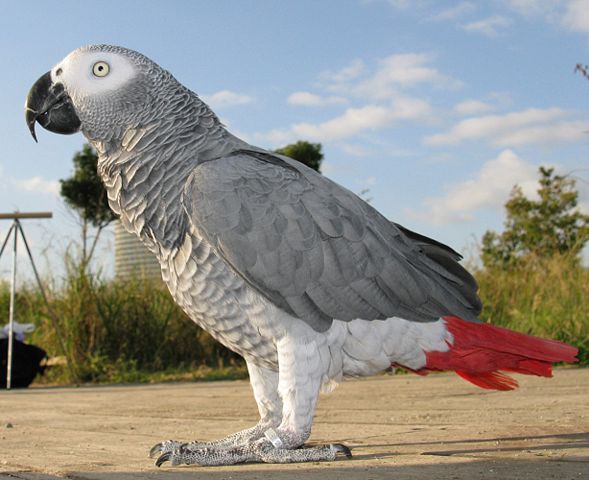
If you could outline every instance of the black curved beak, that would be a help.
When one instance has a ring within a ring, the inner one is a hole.
[[[79,129],[81,124],[68,94],[66,93],[62,84],[52,82],[50,72],[47,72],[36,81],[29,92],[25,104],[25,118],[30,131],[35,141],[37,141],[35,130],[35,123],[37,122],[44,128],[55,133],[66,134],[76,133]]]

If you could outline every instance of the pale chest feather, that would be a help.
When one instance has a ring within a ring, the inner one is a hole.
[[[162,269],[162,276],[175,300],[191,319],[226,346],[243,356],[267,365],[276,365],[275,326],[271,322],[275,315],[276,308],[254,291],[219,258],[208,243],[192,229],[185,237],[179,248],[169,251],[165,250],[161,252],[160,262]]]
[[[120,221],[126,230],[138,236],[144,245],[158,258],[162,271],[162,276],[175,300],[188,316],[220,342],[243,356],[254,357],[265,364],[276,364],[276,349],[272,332],[265,331],[267,319],[274,316],[268,311],[276,308],[255,292],[216,255],[211,247],[197,232],[192,229],[181,202],[182,187],[189,172],[195,166],[188,160],[183,161],[180,157],[174,164],[166,165],[153,161],[144,154],[141,159],[133,158],[133,154],[124,149],[117,151],[116,155],[103,156],[99,165],[99,171],[106,187],[110,206],[120,217]]]

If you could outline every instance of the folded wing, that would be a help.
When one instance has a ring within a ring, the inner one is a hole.
[[[262,151],[239,150],[230,155],[198,164],[184,187],[183,205],[192,223],[213,246],[221,257],[250,285],[279,307],[305,321],[317,331],[326,331],[334,319],[349,321],[354,319],[377,320],[396,316],[419,322],[435,321],[446,314],[474,321],[481,308],[475,280],[458,263],[460,256],[449,247],[390,222],[356,195],[294,160]]]

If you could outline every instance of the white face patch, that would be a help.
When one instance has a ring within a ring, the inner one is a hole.
[[[117,53],[82,50],[77,50],[71,53],[51,70],[51,77],[53,82],[61,82],[72,99],[94,96],[118,89],[133,78],[136,74],[134,65],[126,58]]]

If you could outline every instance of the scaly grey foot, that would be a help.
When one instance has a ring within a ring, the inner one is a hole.
[[[155,465],[159,467],[168,460],[172,466],[184,464],[189,465],[216,466],[255,461],[269,463],[294,463],[326,460],[330,461],[334,460],[338,454],[344,454],[348,459],[352,456],[349,448],[341,444],[333,444],[318,446],[297,448],[293,449],[277,448],[267,439],[260,439],[254,443],[231,448],[218,448],[214,447],[192,448],[190,444],[181,445],[171,451],[165,452],[156,460]]]
[[[157,454],[165,454],[183,446],[193,450],[207,448],[214,448],[219,449],[236,447],[249,444],[263,437],[266,430],[273,426],[267,422],[261,422],[253,427],[232,434],[224,438],[218,440],[203,442],[196,441],[186,442],[171,440],[163,441],[154,445],[149,452],[149,457],[152,458]]]

